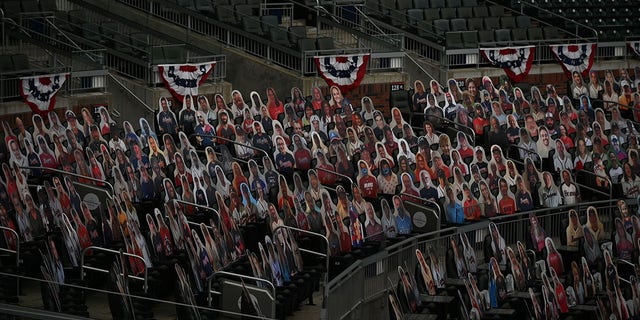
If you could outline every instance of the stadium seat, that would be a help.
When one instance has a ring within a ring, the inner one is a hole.
[[[467,26],[468,30],[476,30],[476,31],[485,29],[484,28],[483,25],[483,19],[481,18],[472,18],[467,20]]]
[[[501,17],[500,18],[500,24],[502,29],[512,29],[516,27],[516,24],[515,17],[509,16],[503,16]]]
[[[529,16],[517,16],[516,19],[516,23],[518,28],[530,28],[531,26],[531,20]]]
[[[529,28],[528,31],[528,39],[531,41],[540,41],[544,39],[542,29],[540,28]]]
[[[452,19],[456,18],[457,15],[456,10],[455,8],[443,8],[441,9],[440,10],[440,18],[443,19]]]
[[[112,45],[114,49],[120,52],[127,54],[134,54],[134,51],[132,49],[130,36],[126,34],[114,34],[112,40]]]
[[[395,9],[395,0],[381,0],[381,7],[383,16],[388,16],[390,13],[390,11]]]
[[[433,27],[434,27],[433,31],[437,34],[439,35],[443,35],[450,30],[449,25],[449,20],[443,19],[439,19],[434,21]]]
[[[289,29],[291,39],[290,39],[292,43],[298,43],[298,40],[307,37],[307,27],[305,26],[290,26]]]
[[[289,40],[288,33],[286,29],[279,27],[274,27],[269,29],[269,36],[271,41],[277,44],[289,47],[291,44]]]
[[[412,9],[413,7],[413,1],[411,0],[397,0],[397,5],[396,9],[399,10],[403,11],[405,10]]]
[[[461,32],[447,32],[445,36],[446,38],[446,45],[447,49],[460,49],[464,48]]]
[[[446,0],[446,6],[450,8],[457,8],[462,6],[461,0]]]
[[[218,7],[218,6],[225,5],[230,5],[230,1],[228,0],[211,0],[212,6],[213,4],[214,9]]]
[[[40,8],[37,0],[23,0],[21,1],[22,7],[22,12],[29,13],[33,13],[40,12]]]
[[[476,6],[478,7],[473,7],[473,12],[475,17],[481,18],[488,17],[489,15],[488,8],[485,6]]]
[[[559,29],[555,27],[544,27],[543,30],[544,39],[549,40],[553,39],[557,39],[561,38],[560,35]]]
[[[420,21],[424,20],[423,11],[422,9],[411,9],[407,11],[408,19],[408,23],[412,25],[417,25],[418,21]]]
[[[242,26],[243,30],[248,32],[254,34],[262,36],[265,35],[260,22],[257,18],[253,17],[245,16],[246,17],[242,17]]]
[[[244,4],[242,5],[236,5],[235,8],[236,13],[238,21],[241,21],[242,18],[246,16],[254,16],[258,9],[254,10],[254,6],[248,4]]]
[[[113,39],[115,35],[120,33],[118,27],[118,23],[114,21],[103,21],[101,24],[101,29],[103,40],[104,41],[108,41],[109,39]]]
[[[495,36],[494,34],[495,41],[501,45],[507,45],[511,40],[511,30],[507,29],[497,29],[499,30],[495,30]]]
[[[413,3],[413,8],[418,9],[424,9],[429,8],[429,1],[427,0],[414,0]]]
[[[429,22],[429,24],[432,24],[433,21],[439,19],[440,19],[440,15],[439,10],[429,9],[424,9],[424,14],[425,20]]]
[[[146,47],[147,47],[149,42],[148,39],[148,35],[144,33],[140,33],[139,32],[135,33],[131,33],[131,44],[134,48],[138,48],[142,51],[144,51]]]
[[[0,73],[6,72],[10,72],[14,70],[13,62],[11,56],[9,55],[0,55]]]
[[[443,0],[431,0],[431,8],[444,8],[445,6],[445,1]]]
[[[212,16],[215,12],[214,8],[212,4],[211,0],[195,0],[195,6],[196,10],[206,14],[211,14]]]
[[[164,51],[162,47],[152,47],[151,50],[151,60],[153,64],[159,64],[166,63],[168,62],[166,58],[165,59]]]
[[[471,7],[461,7],[457,8],[457,17],[460,18],[465,18],[465,19],[474,17],[473,16],[473,8]]]
[[[478,46],[478,32],[476,31],[465,31],[467,32],[462,32],[462,36],[463,44],[464,48],[477,48]]]
[[[334,43],[333,42],[333,38],[329,37],[323,37],[321,38],[317,38],[316,41],[316,45],[318,50],[331,50],[335,49]]]
[[[489,11],[491,16],[494,17],[500,17],[504,15],[504,7],[498,5],[494,5],[489,7]]]
[[[478,1],[476,0],[462,0],[462,5],[466,7],[477,7],[478,5]]]
[[[512,36],[512,40],[522,42],[528,40],[527,34],[527,30],[522,28],[515,28],[511,30]]]
[[[498,29],[500,28],[499,19],[498,17],[486,17],[488,18],[484,18],[484,29],[489,30],[493,30]]]
[[[315,51],[316,49],[316,40],[312,38],[305,38],[303,39],[299,39],[297,43],[298,43],[298,47],[301,52],[310,51]]]
[[[424,21],[418,21],[417,28],[418,34],[421,38],[422,37],[432,38],[434,34],[433,31],[433,21],[422,20]]]
[[[379,16],[380,10],[380,1],[378,0],[366,0],[365,3],[365,13],[369,15],[375,16]]]
[[[279,26],[278,20],[277,16],[273,15],[266,15],[260,17],[261,22],[263,31],[268,33],[271,28]]]
[[[96,24],[91,22],[84,22],[86,23],[82,23],[81,27],[82,33],[82,37],[88,40],[98,43],[100,43],[102,39],[101,33],[99,25]]]
[[[462,19],[458,18],[456,19],[452,19],[450,22],[451,25],[450,28],[451,31],[466,31],[467,29],[466,19]]]
[[[481,43],[491,43],[495,42],[494,37],[494,31],[492,30],[480,30],[482,31],[478,31],[478,42]]]
[[[177,4],[182,7],[185,8],[192,10],[194,10],[196,9],[195,4],[193,0],[177,0]]]
[[[394,26],[402,28],[402,27],[406,26],[406,17],[403,13],[402,11],[396,10],[391,10],[391,22]]]
[[[232,5],[222,5],[217,8],[215,16],[217,20],[223,23],[233,24],[237,24],[237,21],[235,17],[234,9]]]

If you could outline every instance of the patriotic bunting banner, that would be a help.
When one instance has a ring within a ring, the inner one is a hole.
[[[627,43],[629,47],[637,57],[640,57],[640,41],[631,41]]]
[[[176,64],[158,65],[158,70],[165,85],[172,95],[180,101],[182,101],[184,96],[188,94],[194,96],[198,96],[198,88],[207,78],[213,70],[216,62],[205,62],[207,63],[195,64]]]
[[[24,100],[29,105],[33,112],[38,114],[44,118],[47,116],[50,111],[54,109],[56,95],[66,80],[69,74],[67,73],[63,73],[59,74],[47,75],[20,78],[20,93]]]
[[[587,78],[589,71],[593,65],[593,63],[596,51],[596,43],[590,43],[588,44],[573,44],[553,45],[549,45],[556,58],[560,63],[567,77],[571,79],[573,71],[580,72],[583,78]]]
[[[535,46],[523,46],[521,47],[489,48],[480,49],[482,54],[492,65],[503,69],[512,82],[520,82],[526,77],[531,69],[532,64],[535,51]]]
[[[366,72],[366,68],[371,54],[357,54],[355,55],[323,56],[314,57],[319,75],[326,81],[329,86],[336,86],[340,88],[341,92],[347,92],[358,86],[363,79]]]

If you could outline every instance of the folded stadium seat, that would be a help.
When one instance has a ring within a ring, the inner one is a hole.
[[[11,56],[11,57],[13,64],[14,70],[17,71],[23,71],[28,70],[30,69],[30,65],[29,60],[26,54],[15,54]]]
[[[530,28],[531,26],[531,20],[529,16],[522,15],[516,17],[516,24],[518,28]]]
[[[443,19],[452,19],[456,18],[457,13],[455,8],[441,8],[440,11],[440,18]]]
[[[260,22],[256,17],[248,16],[244,16],[246,17],[242,17],[242,26],[243,30],[256,35],[264,36],[266,34],[265,33],[262,29],[262,27]]]
[[[380,16],[380,1],[378,0],[366,0],[365,3],[365,12],[366,14],[371,16],[378,17]]]
[[[443,0],[431,0],[431,8],[444,8],[445,6],[445,1]]]
[[[194,0],[177,0],[176,3],[180,6],[191,10],[195,10],[196,9],[195,5]]]
[[[499,19],[498,17],[486,17],[488,18],[484,18],[484,29],[489,30],[493,30],[498,29],[500,28]]]
[[[432,25],[434,20],[440,19],[440,15],[439,10],[435,9],[424,9],[424,17],[428,24]]]
[[[289,34],[286,29],[280,27],[277,27],[269,29],[269,39],[275,43],[288,47],[292,46],[289,40]]]
[[[429,8],[429,0],[413,0],[413,8],[418,9],[424,9]]]
[[[478,48],[478,32],[476,31],[465,31],[467,32],[462,32],[463,47],[466,48]]]
[[[500,17],[504,15],[504,7],[496,5],[494,5],[489,7],[490,16],[495,17]]]
[[[382,14],[383,16],[387,16],[389,15],[391,10],[394,10],[396,6],[395,1],[396,0],[381,0],[380,6],[381,4]]]
[[[511,30],[512,36],[512,40],[514,41],[518,41],[523,42],[527,40],[528,40],[527,35],[527,30],[522,28],[515,28]]]
[[[292,43],[297,44],[299,39],[306,38],[307,36],[307,27],[305,26],[291,26],[290,28],[289,26],[290,39]]]
[[[450,22],[450,30],[453,31],[466,31],[467,29],[466,19],[456,18],[458,19],[452,19]]]
[[[562,38],[560,34],[560,32],[558,28],[552,26],[550,27],[544,27],[543,30],[544,39],[549,40]]]
[[[14,68],[12,59],[11,55],[0,55],[0,73],[14,71]]]
[[[237,24],[237,21],[235,17],[235,14],[233,5],[222,5],[217,8],[215,16],[216,20],[217,20],[223,23],[236,24]]]
[[[444,36],[446,32],[450,31],[449,20],[443,19],[439,19],[434,21],[433,27],[433,31],[437,34],[443,36]]]
[[[316,39],[316,45],[318,50],[331,50],[335,49],[333,38],[329,37],[322,37]]]
[[[408,23],[415,26],[420,21],[424,20],[423,9],[411,9],[407,10],[408,19]]]
[[[446,45],[447,49],[460,49],[464,48],[461,32],[447,32],[445,36],[446,38]]]
[[[235,6],[236,18],[238,22],[241,22],[243,17],[248,16],[255,16],[257,12],[257,9],[251,5],[245,4],[241,5],[237,5]],[[257,15],[256,18],[257,20]]]
[[[467,20],[467,26],[468,30],[482,30],[484,29],[483,24],[483,18],[471,18]]]
[[[405,10],[412,9],[413,7],[413,1],[411,0],[397,0],[396,5],[396,9],[399,10],[403,11]]]
[[[501,17],[500,18],[500,24],[502,29],[511,29],[516,28],[516,24],[515,17],[511,16],[503,16]]]
[[[39,1],[40,9],[43,12],[54,12],[58,11],[56,3],[56,0],[41,0]]]
[[[482,31],[478,31],[478,42],[481,43],[491,43],[495,42],[494,37],[494,31],[492,30],[480,30]]]
[[[462,6],[462,4],[461,0],[446,0],[446,6],[450,8],[458,8]]]
[[[215,12],[214,8],[212,4],[211,0],[195,0],[195,9],[198,11],[208,15],[213,15]]]
[[[480,18],[489,17],[489,14],[488,7],[484,6],[476,6],[478,7],[473,7],[473,10],[474,16]]]
[[[299,39],[297,43],[298,47],[301,52],[310,51],[315,51],[316,49],[316,43],[315,39],[309,38],[305,38],[303,39]]]
[[[397,27],[398,27],[402,28],[406,26],[406,17],[403,13],[402,11],[396,10],[391,10],[390,14],[391,20],[391,24]]]
[[[473,16],[473,8],[471,7],[461,7],[457,8],[457,17],[460,18],[465,18],[465,19],[474,17]]]
[[[478,1],[476,0],[462,0],[462,6],[467,7],[477,7],[478,5]]]
[[[256,12],[258,12],[260,5],[263,1],[261,0],[246,0],[246,4],[256,9]]]
[[[528,39],[531,41],[540,41],[544,39],[542,29],[540,28],[530,28],[527,30],[528,34]]]
[[[183,63],[185,60],[185,52],[184,47],[180,46],[168,46],[164,47],[164,55],[167,60],[171,63]]]
[[[278,27],[279,25],[277,16],[273,15],[264,15],[266,16],[261,16],[260,19],[262,24],[262,28],[265,33],[268,33],[270,29],[274,27]]]
[[[433,28],[433,22],[436,20],[432,21],[424,20],[423,21],[419,21],[417,25],[418,36],[426,38],[432,38],[434,37]]]

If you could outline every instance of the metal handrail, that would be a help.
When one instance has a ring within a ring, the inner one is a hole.
[[[393,38],[392,38],[379,27],[373,20],[369,18],[369,16],[364,13],[359,7],[359,6],[354,5],[353,8],[363,17],[385,38],[387,38],[390,44],[395,44],[395,42]]]
[[[412,114],[411,112],[410,120],[412,124],[414,116],[419,116],[423,118],[427,117],[439,119],[445,123],[453,124],[455,128],[456,127],[460,126],[459,127],[467,129],[471,132],[471,137],[468,133],[461,130],[463,134],[467,135],[467,140],[469,144],[475,147],[476,136],[475,131],[473,128],[465,125],[463,125],[449,119],[435,115],[427,115],[423,113],[419,113],[413,112]]]
[[[509,150],[512,148],[516,148],[520,150],[524,150],[528,155],[532,154],[537,155],[539,164],[540,166],[540,171],[542,171],[542,163],[543,165],[542,159],[539,153],[530,150],[519,146],[520,145],[514,144],[510,144],[508,147],[507,152],[505,155],[508,159],[523,165],[525,164],[526,159],[519,160],[515,159],[509,157]],[[536,161],[531,160],[534,164],[534,166]]]
[[[596,178],[604,179],[608,182],[609,190],[609,199],[612,199],[613,193],[613,187],[611,179],[607,176],[603,177],[598,175],[593,172],[591,172],[583,169],[576,172],[576,176],[577,174],[578,173],[585,173]],[[606,193],[602,191],[580,184],[578,185],[585,187],[590,190],[598,192],[603,194],[606,195]]]
[[[57,27],[54,23],[50,21],[50,17],[45,17],[44,19],[50,27],[52,27],[57,33],[62,35],[68,41],[78,50],[82,51],[82,48],[76,43],[64,32]],[[96,62],[96,61],[91,55],[87,54],[85,54],[91,61]]]
[[[328,238],[322,234],[313,232],[306,230],[285,225],[282,225],[275,228],[271,233],[275,235],[279,229],[288,229],[292,231],[295,231],[323,239],[327,245],[326,249],[326,253],[320,253],[315,251],[299,248],[300,251],[310,254],[326,258],[325,283],[324,291],[323,296],[323,309],[321,315],[321,320],[327,320],[329,307],[327,303],[328,298],[329,294],[329,280],[330,258],[331,257],[330,250],[330,244]]]
[[[353,179],[348,176],[333,171],[318,167],[317,167],[313,169],[321,171],[338,176],[338,177],[345,178],[349,181],[350,185],[353,186],[354,184]]]
[[[271,291],[271,314],[275,316],[276,308],[276,287],[272,282],[265,279],[234,273],[223,271],[218,271],[213,274],[208,280],[208,302],[210,307],[212,303],[212,283],[214,279],[217,275],[228,276],[234,277],[242,279],[254,280],[257,282],[266,283],[270,287]]]
[[[149,106],[146,102],[141,99],[126,86],[118,79],[112,74],[111,73],[107,73],[107,74],[110,78],[130,95],[148,111],[153,114],[154,112],[155,114],[155,110]]]
[[[199,134],[195,133],[191,135],[190,134],[189,139],[190,139],[195,136],[212,138],[213,139],[225,141],[231,143],[235,145],[238,145],[255,150],[261,153],[270,158],[270,155],[264,150],[260,148],[250,145],[237,142],[237,141],[211,134]]]
[[[44,167],[26,166],[21,166],[19,167],[23,169],[36,170],[40,170],[44,172],[49,171],[65,175],[73,176],[74,177],[88,180],[101,183],[107,186],[111,189],[111,193],[115,195],[115,190],[112,184],[110,183],[106,180],[102,180],[87,176],[80,175],[75,173],[69,172],[63,170]]]
[[[109,253],[117,254],[124,260],[124,256],[131,257],[135,259],[139,259],[144,263],[145,267],[144,277],[141,277],[127,274],[128,278],[144,281],[143,288],[144,292],[146,293],[148,289],[148,269],[146,261],[143,257],[138,255],[116,250],[95,246],[89,246],[82,251],[81,260],[81,280],[84,280],[84,270],[90,270],[105,273],[109,273],[109,270],[102,269],[94,267],[86,266],[84,265],[86,253],[91,250],[101,251]]]
[[[409,53],[405,51],[405,57],[409,58],[420,70],[422,72],[428,76],[431,80],[438,80],[434,77],[415,60]]]
[[[205,206],[190,202],[186,202],[188,201],[174,199],[175,202],[187,205],[192,206],[199,208],[205,209],[206,210],[213,211],[217,216],[220,220],[220,216],[219,211],[211,207]]]

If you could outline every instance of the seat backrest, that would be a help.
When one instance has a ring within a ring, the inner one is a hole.
[[[431,0],[431,8],[444,8],[445,6],[445,1],[443,0]]]
[[[479,43],[491,43],[495,41],[494,38],[494,34],[493,30],[481,30],[479,31],[478,32],[478,39]]]
[[[319,50],[330,50],[335,49],[333,38],[329,37],[320,37],[322,38],[317,38],[316,43],[318,51]]]
[[[462,6],[462,4],[461,0],[446,0],[446,6],[452,8],[457,8]]]
[[[413,8],[418,9],[424,9],[429,8],[429,0],[413,0]]]
[[[528,39],[531,40],[543,40],[543,33],[541,28],[529,28],[528,31]]]
[[[478,1],[476,0],[462,0],[462,5],[466,7],[477,7],[478,5]]]
[[[457,17],[460,18],[472,18],[473,16],[473,8],[471,7],[461,7],[457,8]]]
[[[288,34],[287,30],[280,27],[276,27],[269,29],[269,33],[271,41],[278,44],[286,46],[290,46],[291,44],[289,40]]]
[[[482,30],[484,29],[483,22],[483,18],[469,18],[467,22],[467,26],[468,30],[478,30],[476,31]]]
[[[57,8],[56,1],[54,0],[40,0],[39,5],[40,3],[40,10],[44,12],[54,12],[58,10]]]
[[[497,29],[499,30],[495,30],[495,35],[494,35],[496,43],[497,42],[502,42],[502,43],[511,41],[511,30],[507,29]]]
[[[461,49],[465,46],[463,44],[461,32],[447,32],[445,35],[447,49]]]
[[[423,20],[424,18],[422,9],[411,9],[407,11],[408,18],[409,20],[408,22],[413,25],[417,24],[417,22]]]
[[[499,5],[492,5],[494,6],[490,6],[489,9],[491,16],[495,17],[499,17],[504,15],[504,7],[503,7]]]
[[[526,16],[522,15],[524,16],[517,16],[516,19],[516,23],[519,28],[527,28],[531,27],[531,20],[529,16]]]
[[[462,39],[464,47],[465,48],[477,48],[478,46],[478,32],[476,31],[465,31],[467,32],[462,32]]]
[[[396,2],[397,8],[399,10],[405,10],[412,9],[413,7],[413,0],[397,0],[397,4]]]
[[[266,15],[260,17],[262,23],[262,27],[265,32],[268,32],[271,28],[276,27],[279,25],[277,16],[273,15]]]
[[[449,25],[449,20],[443,19],[439,19],[434,21],[434,31],[435,33],[443,35],[450,30]]]
[[[0,55],[0,72],[9,72],[14,70],[14,68],[12,58],[10,55]]]
[[[444,8],[440,9],[440,18],[443,19],[451,19],[456,18],[456,9],[454,8]]]
[[[39,12],[40,10],[40,8],[37,0],[23,0],[21,1],[22,5],[22,12],[29,12],[27,13]]]
[[[500,18],[494,17],[486,17],[488,18],[484,18],[484,29],[489,30],[493,30],[498,29],[500,28],[499,19]]]
[[[303,38],[298,40],[298,46],[299,50],[303,52],[306,51],[312,51],[316,50],[316,43],[315,39],[311,38]]]
[[[516,25],[515,18],[511,16],[501,16],[500,19],[501,28],[506,29],[512,29],[516,27]]]
[[[480,17],[482,18],[487,17],[489,16],[488,9],[486,6],[475,6],[477,7],[473,7],[474,16],[476,17]]]
[[[523,28],[515,28],[511,30],[512,34],[512,40],[517,41],[524,41],[528,39],[527,34],[527,30]]]
[[[423,11],[425,20],[429,21],[429,25],[434,20],[440,19],[440,15],[439,10],[429,9],[424,9]]]
[[[457,19],[453,19],[450,21],[451,25],[451,31],[466,31],[467,29],[466,19],[458,18]]]

